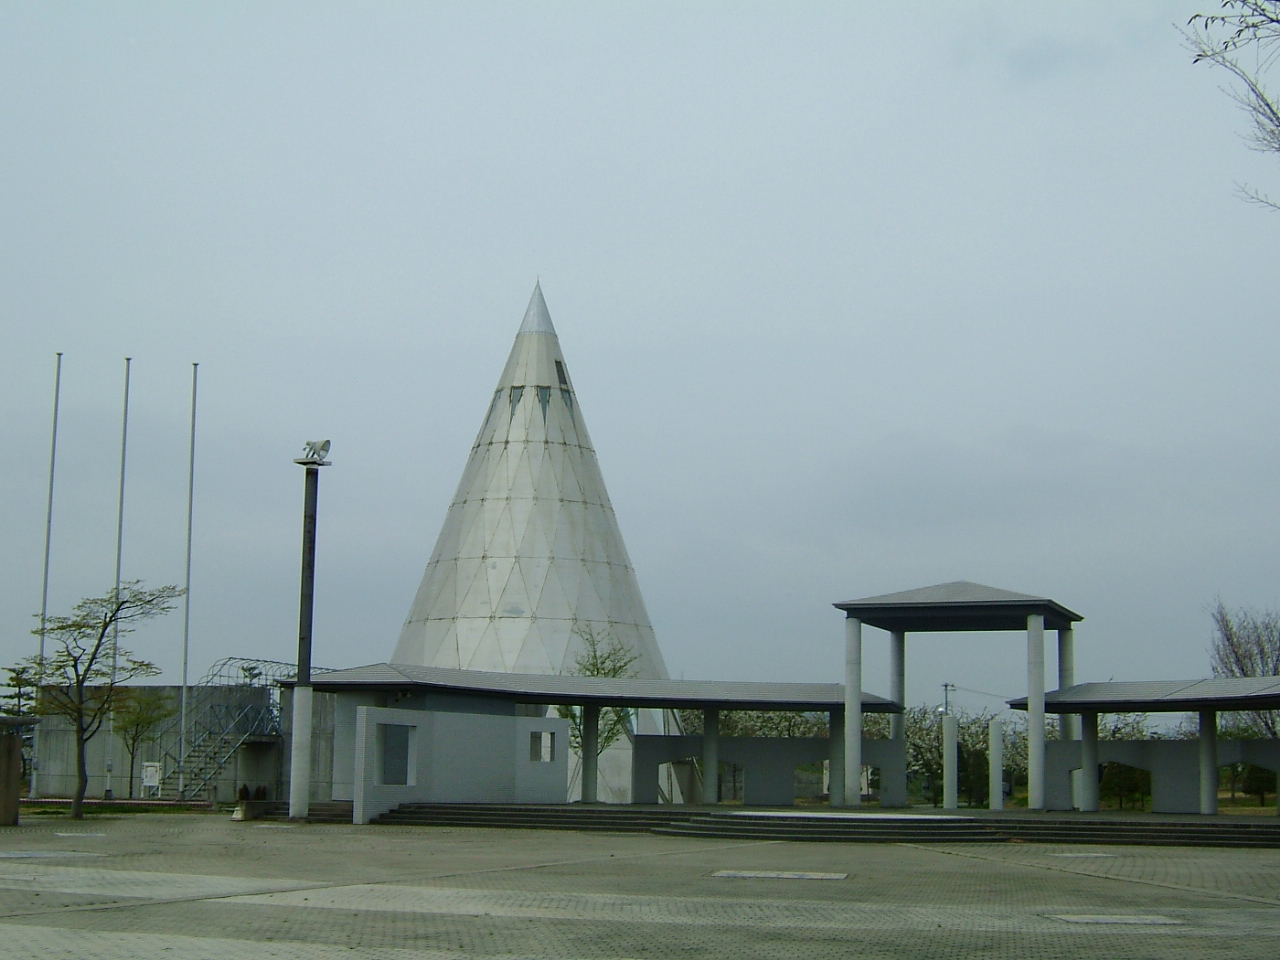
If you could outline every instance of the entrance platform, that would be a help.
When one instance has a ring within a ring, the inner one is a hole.
[[[646,833],[694,837],[858,843],[896,843],[1018,842],[1280,848],[1280,824],[1275,817],[1213,817],[1123,813],[1063,813],[966,811],[958,814],[941,814],[929,807],[916,812],[834,811],[819,809],[733,809],[662,805],[610,805],[404,804],[376,819],[375,824]]]

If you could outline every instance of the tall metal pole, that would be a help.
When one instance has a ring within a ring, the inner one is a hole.
[[[312,706],[311,659],[316,537],[316,523],[319,468],[330,464],[324,458],[329,448],[328,440],[307,443],[304,456],[294,461],[305,468],[304,511],[297,676],[293,690],[289,812],[290,819],[305,819],[308,815],[311,750],[311,726]]]
[[[112,601],[118,608],[121,582],[122,538],[123,530],[129,400],[130,390],[131,358],[126,356],[122,424],[115,565],[115,587]],[[112,785],[114,730],[114,704],[108,714],[106,778],[104,799],[113,799]],[[118,658],[118,619],[113,619],[111,649],[110,685],[113,689],[116,682]]]
[[[180,739],[178,755],[178,797],[185,799],[185,778],[186,750],[188,735],[188,695],[189,642],[192,548],[197,398],[198,363],[192,363],[191,411],[189,451],[188,500],[186,535],[184,610],[180,707]]]
[[[52,423],[43,566],[43,571],[37,667],[35,690],[35,700],[37,705],[44,678],[46,647],[46,632],[51,545],[52,514],[53,508],[58,424],[60,401],[60,383],[63,352],[56,352],[55,386]],[[33,733],[32,757],[29,790],[29,797],[35,800],[38,796],[38,782],[40,729],[38,724]]]

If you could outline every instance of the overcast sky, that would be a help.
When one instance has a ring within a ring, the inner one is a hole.
[[[321,485],[315,663],[336,668],[389,658],[536,278],[540,277],[661,647],[673,677],[828,681],[842,677],[843,625],[831,602],[962,578],[1051,597],[1085,615],[1077,635],[1079,679],[1207,676],[1211,604],[1280,606],[1275,264],[1280,217],[1237,199],[1237,182],[1279,192],[1280,167],[1241,142],[1246,120],[1221,89],[1226,76],[1192,64],[1175,27],[1212,2],[972,2],[941,4],[0,4],[0,427],[3,431],[0,574],[0,664],[35,653],[31,615],[39,609],[54,351],[66,351],[50,588],[52,612],[112,586],[123,356],[134,357],[123,574],[155,584],[182,581],[190,363],[201,363],[191,634],[194,677],[224,655],[292,660],[296,646],[302,471],[291,462],[307,438],[334,442]],[[910,639],[908,700],[939,702],[942,682],[1007,697],[1025,693],[1024,641],[1018,634]],[[128,640],[178,679],[181,612]],[[887,642],[868,631],[867,689],[887,694]],[[999,707],[997,699],[961,691],[966,706]]]

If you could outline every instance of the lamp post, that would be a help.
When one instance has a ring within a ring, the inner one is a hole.
[[[316,522],[319,468],[331,464],[325,458],[330,448],[330,441],[308,441],[304,448],[303,456],[293,461],[305,468],[305,485],[297,674],[293,692],[289,811],[290,819],[305,819],[308,813],[311,748],[311,728],[312,706],[311,667],[312,625],[314,597]]]

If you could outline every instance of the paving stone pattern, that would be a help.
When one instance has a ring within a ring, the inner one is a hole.
[[[548,831],[233,823],[218,815],[140,815],[95,818],[77,837],[64,821],[0,829],[0,954],[5,958],[209,958],[424,958],[428,960],[544,958],[936,958],[1280,958],[1280,850],[1013,844],[814,844]],[[841,881],[782,876],[715,876],[724,871],[741,874],[848,874]]]

